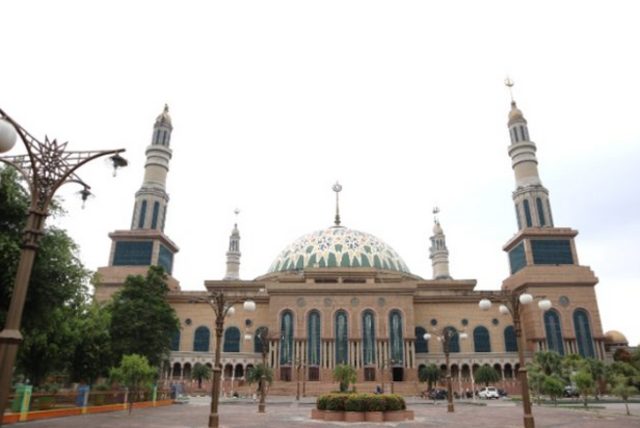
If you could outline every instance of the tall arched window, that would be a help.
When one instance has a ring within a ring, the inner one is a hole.
[[[560,319],[557,312],[553,310],[549,310],[545,312],[544,317],[545,330],[548,350],[557,352],[561,355],[564,355],[564,347]]]
[[[280,356],[280,365],[292,365],[293,341],[293,314],[290,310],[286,310],[281,315]]]
[[[180,339],[180,330],[175,330],[171,337],[170,348],[171,351],[179,351]]]
[[[140,213],[138,219],[138,227],[139,229],[144,228],[145,216],[146,218],[147,201],[143,200],[141,204]]]
[[[335,315],[335,343],[336,364],[348,364],[348,322],[347,313],[343,310],[338,310]]]
[[[224,335],[223,352],[240,352],[240,330],[236,327],[230,327],[225,330]]]
[[[262,326],[257,328],[254,337],[254,353],[263,353],[263,347],[268,348],[268,327]]]
[[[404,359],[403,338],[402,313],[398,310],[392,310],[389,315],[389,324],[390,346],[390,356],[392,364],[402,364]]]
[[[204,326],[200,326],[195,330],[193,348],[194,352],[208,352],[209,350],[210,333],[210,329]]]
[[[459,339],[459,335],[457,331],[454,327],[449,326],[444,329],[444,333],[447,334],[448,331],[453,331],[453,335],[451,339],[449,341],[449,352],[452,353],[456,353],[460,352]],[[443,342],[443,353],[444,351],[444,340]]]
[[[526,198],[523,202],[523,205],[526,223],[527,227],[532,227],[532,220],[529,202]]]
[[[515,330],[513,326],[509,326],[504,329],[505,352],[517,352],[517,339],[515,334]]]
[[[428,342],[424,338],[424,334],[426,333],[426,329],[418,325],[415,329],[415,333],[416,337],[415,342],[415,353],[428,353]]]
[[[573,314],[573,318],[576,338],[579,354],[583,357],[595,357],[594,349],[591,330],[587,312],[583,309],[576,309]]]
[[[153,205],[152,216],[152,220],[151,227],[152,229],[156,229],[158,220],[160,205],[158,201],[155,201]]]
[[[320,365],[320,325],[320,313],[316,310],[312,310],[308,316],[308,350],[307,361],[310,366]]]
[[[539,198],[536,198],[536,206],[538,213],[540,226],[545,226],[546,222],[545,223],[545,218],[543,206],[541,198],[537,197]]]
[[[490,337],[488,329],[483,326],[479,326],[474,329],[473,335],[474,339],[474,348],[475,352],[491,352]]]
[[[363,344],[363,365],[371,365],[375,364],[375,316],[372,310],[363,311],[362,320]]]

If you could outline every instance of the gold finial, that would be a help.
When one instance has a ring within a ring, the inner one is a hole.
[[[510,97],[511,97],[511,101],[514,102],[514,99],[512,89],[515,83],[509,76],[507,76],[504,81],[505,87],[506,85],[509,89]]]
[[[342,190],[342,184],[341,186],[337,180],[336,183],[332,186],[332,190],[336,193],[336,208],[335,221],[334,219],[335,226],[340,226],[341,220],[340,222],[339,205],[339,194]]]

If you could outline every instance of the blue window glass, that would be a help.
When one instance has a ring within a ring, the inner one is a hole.
[[[400,310],[394,310],[390,312],[389,319],[390,345],[390,350],[391,364],[402,364],[404,360],[404,350],[403,333],[402,316]]]
[[[340,311],[336,312],[335,319],[335,350],[336,364],[348,364],[348,322],[347,313],[341,309]]]
[[[138,228],[144,228],[145,216],[146,218],[147,201],[143,200],[141,204],[140,215],[139,213],[138,222]]]
[[[113,261],[113,266],[142,266],[151,264],[151,259],[153,243],[150,241],[117,241]]]
[[[473,335],[474,337],[474,348],[475,352],[491,352],[490,337],[488,329],[483,326],[479,326],[474,329]]]
[[[521,242],[509,252],[509,258],[511,271],[511,275],[517,272],[526,266],[526,260],[524,247],[524,243]]]
[[[240,352],[240,330],[236,327],[230,327],[225,330],[224,335],[223,352]]]
[[[194,337],[193,352],[208,352],[209,350],[210,332],[209,328],[204,326],[199,326],[195,331]]]
[[[280,365],[292,365],[293,341],[293,314],[291,311],[287,310],[282,313],[281,320],[280,355]]]
[[[158,218],[160,206],[159,202],[155,201],[153,205],[152,217],[152,221],[151,228],[156,230],[157,226]]]
[[[257,328],[254,337],[254,353],[263,353],[263,347],[268,350],[268,327],[262,326]]]
[[[428,342],[424,338],[424,334],[426,333],[426,329],[422,327],[418,326],[419,327],[415,327],[415,333],[416,337],[415,342],[415,353],[428,353]]]
[[[545,226],[545,218],[542,201],[540,197],[536,198],[536,205],[538,213],[539,220],[540,226]]]
[[[546,240],[531,240],[531,244],[534,264],[573,264],[573,259],[571,249],[571,245],[569,240],[555,240],[550,239]]]
[[[594,358],[595,356],[594,348],[589,320],[587,312],[583,309],[577,309],[574,311],[573,318],[576,338],[579,354],[583,357],[589,357]]]
[[[320,365],[320,345],[321,347],[320,338],[320,313],[315,310],[309,313],[308,318],[308,341],[307,360],[309,365],[315,366]]]
[[[532,219],[530,209],[529,202],[526,198],[523,202],[525,217],[527,227],[531,227],[532,225]]]
[[[165,247],[164,245],[160,244],[159,250],[158,265],[162,267],[168,274],[172,274],[173,254],[170,250]]]
[[[180,339],[180,330],[175,330],[171,337],[170,344],[170,350],[173,351],[179,351]]]
[[[517,352],[517,339],[515,334],[515,330],[513,326],[509,326],[504,329],[505,352]]]
[[[453,327],[449,326],[444,329],[444,334],[450,334],[447,332],[452,331],[453,335],[449,341],[449,352],[452,353],[459,353],[460,351],[459,340],[459,335],[457,331],[458,330]],[[443,352],[445,352],[445,341],[443,341]]]
[[[549,310],[545,312],[544,317],[545,330],[548,350],[557,352],[561,355],[564,355],[564,349],[561,325],[559,316],[557,312],[553,310]]]
[[[363,331],[363,361],[364,365],[371,365],[375,364],[375,316],[373,312],[368,310],[363,313],[362,317]]]

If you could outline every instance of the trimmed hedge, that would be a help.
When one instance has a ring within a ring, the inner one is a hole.
[[[361,412],[372,411],[394,411],[406,409],[406,403],[402,396],[395,394],[347,393],[332,393],[318,396],[316,404],[318,410],[347,411],[357,411]]]

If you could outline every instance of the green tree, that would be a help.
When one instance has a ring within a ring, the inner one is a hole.
[[[157,375],[157,370],[150,366],[146,357],[135,354],[122,356],[121,365],[110,370],[110,378],[112,382],[116,382],[128,388],[129,390],[128,400],[129,404],[129,412],[131,414],[134,398],[139,396],[140,392],[150,387],[152,382]]]
[[[545,375],[561,375],[562,358],[557,352],[551,351],[542,351],[534,353],[534,361],[541,369]]]
[[[557,398],[563,394],[565,383],[561,378],[556,375],[549,376],[545,376],[543,383],[543,391],[553,400],[555,405],[557,406]]]
[[[422,366],[419,372],[419,382],[427,382],[427,386],[429,391],[431,390],[434,384],[436,384],[441,377],[441,370],[433,363],[423,367]]]
[[[167,302],[166,297],[168,290],[166,282],[166,275],[161,267],[151,265],[145,278],[139,275],[127,277],[123,288],[115,294],[108,306],[111,316],[110,336],[113,355],[116,361],[126,354],[137,354],[145,356],[151,365],[159,368],[161,361],[169,354],[171,337],[180,326],[174,310]]]
[[[485,386],[489,386],[490,383],[494,383],[500,380],[500,374],[492,367],[486,364],[477,369],[474,375],[474,378],[476,382],[481,384],[485,384]]]
[[[258,391],[260,391],[262,387],[262,376],[264,373],[266,384],[271,385],[273,381],[273,370],[269,367],[261,363],[259,363],[254,367],[248,370],[247,375],[247,381],[249,385],[256,383],[258,384]],[[265,387],[265,395],[267,389]]]
[[[595,383],[591,374],[586,368],[584,368],[574,373],[571,377],[572,382],[574,382],[580,394],[584,400],[584,405],[586,409],[587,403],[588,396],[593,394],[595,390]]]
[[[335,367],[333,371],[333,379],[339,383],[340,392],[347,392],[350,385],[356,382],[357,378],[357,373],[355,369],[351,366],[346,364],[340,364]]]
[[[198,380],[198,388],[201,389],[203,380],[209,380],[212,374],[212,370],[206,365],[200,363],[196,363],[193,368],[191,372],[191,378]]]
[[[75,329],[79,338],[76,344],[71,357],[70,377],[72,381],[78,382],[85,381],[91,384],[101,376],[106,376],[112,361],[111,350],[111,340],[109,332],[111,319],[109,311],[96,303],[86,304],[83,311],[75,320]]]
[[[529,385],[529,388],[536,397],[539,406],[541,403],[541,396],[544,392],[544,382],[547,376],[544,371],[540,365],[535,362],[527,364],[527,377]]]
[[[568,354],[562,358],[561,363],[561,371],[562,375],[565,379],[570,380],[572,375],[578,371],[586,367],[584,358],[577,354]]]
[[[595,384],[594,394],[596,399],[599,399],[600,390],[600,386],[604,384],[606,380],[605,371],[606,373],[606,368],[605,364],[601,361],[593,358],[584,358],[584,367],[586,367],[591,374]]]
[[[624,401],[626,409],[626,415],[631,416],[628,405],[628,400],[630,396],[634,395],[637,391],[635,387],[630,385],[631,380],[627,377],[621,375],[617,375],[613,380],[611,393],[619,397]]]

